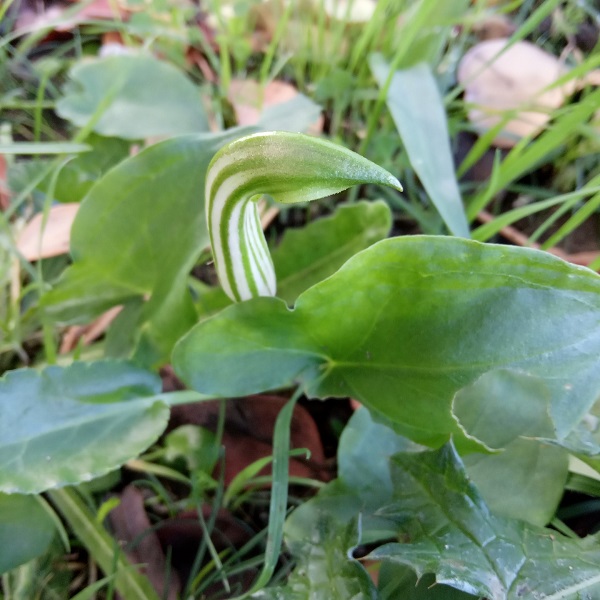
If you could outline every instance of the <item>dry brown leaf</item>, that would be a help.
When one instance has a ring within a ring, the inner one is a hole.
[[[20,233],[17,243],[17,248],[27,260],[32,261],[56,256],[67,253],[69,249],[70,231],[79,207],[77,203],[53,205],[50,209],[46,223],[44,225],[44,216],[40,213],[36,214]]]
[[[105,312],[91,323],[86,325],[76,325],[69,327],[63,335],[59,352],[63,355],[73,351],[76,347],[80,340],[84,346],[88,346],[103,335],[122,309],[122,306],[115,306]]]
[[[285,102],[295,97],[298,93],[295,87],[290,84],[278,81],[274,81],[270,83],[262,91],[260,86],[256,81],[250,80],[233,79],[229,88],[228,98],[234,109],[239,126],[253,125],[258,123],[261,111],[265,107]]]
[[[362,406],[362,404],[357,400],[353,398],[350,399],[350,404],[353,410],[355,410],[355,411],[361,408]]]
[[[7,183],[7,164],[6,159],[4,155],[0,155],[0,211],[4,211],[9,207],[10,203],[10,192]]]
[[[90,2],[82,3],[81,8],[72,16],[66,17],[64,13],[72,8],[55,4],[47,7],[43,3],[39,3],[40,8],[32,3],[19,13],[15,27],[17,29],[29,28],[38,29],[53,25],[53,31],[62,33],[71,31],[84,22],[95,19],[102,20],[119,21],[126,20],[131,9],[125,9],[122,5],[111,0],[94,0]],[[74,4],[78,0],[70,0]]]
[[[194,560],[204,537],[204,533],[197,511],[183,511],[173,518],[162,520],[156,529],[156,533],[163,548],[163,552],[169,556],[172,567],[177,573],[181,581],[187,581],[196,574],[193,570]],[[211,535],[211,540],[218,553],[226,552],[230,553],[232,548],[241,549],[251,538],[251,532],[246,523],[235,517],[227,509],[218,509]],[[228,575],[230,587],[241,586],[238,591],[242,593],[249,590],[257,574],[257,569],[247,569],[242,572]],[[203,597],[208,598],[216,597],[223,598],[223,583],[218,580],[203,590]],[[213,518],[213,507],[205,504],[202,508],[202,516],[205,522]],[[206,562],[200,566],[205,567]]]
[[[584,82],[573,80],[552,89],[546,89],[569,70],[561,60],[528,42],[518,42],[507,48],[508,40],[503,38],[480,42],[468,51],[460,62],[458,73],[459,82],[465,86],[465,102],[471,106],[468,115],[477,128],[485,131],[497,125],[511,112],[515,113],[506,123],[493,143],[500,147],[512,147],[521,137],[537,135],[550,119],[552,111],[561,106],[567,97],[584,84]],[[599,75],[594,72],[584,79],[586,83],[595,84]]]
[[[132,564],[140,565],[142,570],[148,578],[160,597],[170,600],[177,600],[181,591],[181,585],[177,573],[172,571],[167,561],[158,537],[145,511],[144,498],[141,491],[129,484],[123,491],[120,497],[120,504],[110,512],[109,518],[116,538]]]
[[[262,110],[267,107],[283,103],[292,99],[300,92],[291,84],[276,80],[269,83],[262,90],[257,81],[234,79],[229,88],[228,98],[235,111],[236,117],[239,125],[253,125],[258,123]],[[322,132],[323,127],[323,119],[320,117],[308,131],[315,134]]]
[[[216,74],[203,54],[194,48],[189,48],[186,53],[186,59],[188,64],[197,66],[206,80],[211,83],[216,83],[218,78]]]
[[[272,435],[277,416],[288,399],[276,396],[261,395],[228,400],[226,407],[226,419],[222,445],[226,447],[224,481],[227,486],[239,472],[257,460],[272,455]],[[313,418],[304,407],[297,405],[294,410],[291,427],[291,448],[309,448],[311,455],[310,461],[300,457],[290,459],[290,474],[299,477],[315,477],[322,480],[329,479],[328,472],[324,469],[325,457],[319,433]],[[218,419],[219,402],[206,402],[172,407],[170,428],[185,424],[199,425],[214,430]],[[268,474],[271,468],[265,468],[260,474]]]

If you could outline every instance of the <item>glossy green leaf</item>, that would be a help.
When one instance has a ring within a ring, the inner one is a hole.
[[[55,524],[36,496],[26,496],[14,494],[9,495],[0,493],[0,574],[12,569],[44,554],[48,548],[55,534]]]
[[[456,178],[453,157],[450,146],[445,107],[430,66],[425,63],[420,63],[407,69],[395,71],[387,93],[387,104],[398,130],[412,166],[432,201],[451,233],[458,236],[470,237],[466,216]],[[379,85],[383,87],[388,79],[390,68],[381,55],[371,55],[369,61],[371,69]]]
[[[242,127],[215,134],[197,134],[182,136],[159,143],[122,162],[103,177],[86,196],[72,228],[71,247],[74,263],[64,274],[57,286],[43,297],[42,303],[52,317],[63,322],[88,321],[106,309],[134,297],[151,296],[150,303],[142,309],[137,335],[138,359],[145,364],[164,361],[176,340],[194,324],[196,318],[185,280],[201,252],[209,243],[204,214],[203,193],[206,169],[215,152],[224,144],[244,135],[257,131],[257,127]],[[289,129],[305,129],[314,115],[315,105],[305,99],[299,107],[293,100],[267,112],[262,116],[261,127],[277,123],[286,115]],[[139,326],[145,323],[145,328],[140,333]],[[293,114],[289,113],[295,106],[298,110]]]
[[[573,454],[577,455],[580,459],[586,463],[598,473],[600,473],[600,399],[583,418],[565,440],[561,440],[558,444]],[[555,439],[550,442],[556,443]]]
[[[56,111],[62,117],[81,127],[95,120],[93,130],[101,135],[119,137],[127,139],[139,139],[151,136],[170,135],[206,131],[208,126],[199,91],[183,73],[168,63],[149,56],[129,56],[123,55],[79,61],[70,72],[71,81],[62,98],[57,102]]]
[[[295,509],[286,522],[285,529],[285,539],[288,544],[311,543],[312,525],[317,520],[327,518],[331,520],[331,527],[342,528],[348,523],[360,517],[361,543],[369,543],[393,537],[395,528],[391,522],[377,514],[380,508],[392,501],[393,487],[390,472],[390,457],[401,451],[414,452],[424,449],[397,434],[388,426],[374,421],[367,409],[363,407],[354,413],[341,435],[338,447],[338,478],[321,489],[318,494]]]
[[[238,139],[220,149],[209,165],[206,177],[206,216],[215,266],[222,288],[231,299],[237,302],[260,296],[275,296],[277,287],[275,271],[262,229],[256,202],[261,194],[269,194],[276,202],[287,203],[307,202],[343,191],[354,185],[372,183],[402,189],[398,180],[382,168],[361,156],[329,141],[301,134],[278,131],[259,133]]]
[[[550,438],[555,435],[554,425],[550,417],[550,393],[543,380],[522,372],[503,369],[486,373],[470,385],[460,390],[454,398],[452,410],[461,427],[469,437],[491,452],[502,450],[520,437],[533,438],[545,437]],[[514,418],[517,413],[519,418]]]
[[[35,493],[48,489],[86,481],[106,473],[138,455],[157,439],[166,426],[169,411],[166,405],[154,397],[161,391],[160,377],[127,363],[107,361],[87,364],[75,363],[68,367],[48,367],[40,372],[30,369],[9,372],[0,382],[0,490],[9,493]]]
[[[468,435],[482,441],[488,447],[501,450],[496,454],[471,454],[462,458],[469,476],[482,495],[488,506],[497,514],[527,521],[536,525],[545,525],[550,522],[561,499],[568,474],[568,454],[563,448],[543,442],[539,438],[553,439],[555,435],[554,427],[550,417],[550,394],[543,381],[525,374],[511,371],[496,371],[485,374],[471,385],[458,392],[453,402],[453,411]]]
[[[600,392],[600,276],[536,250],[490,245],[453,238],[418,236],[385,240],[354,256],[333,276],[303,293],[291,312],[279,299],[263,298],[241,303],[196,326],[175,348],[173,359],[178,374],[193,388],[208,394],[240,396],[300,382],[311,397],[353,396],[394,423],[399,432],[420,443],[439,444],[460,431],[450,411],[453,395],[487,371],[503,368],[521,369],[542,378],[550,391],[552,416],[560,439],[566,435],[589,409]]]
[[[462,465],[452,446],[448,444],[439,450],[413,454],[404,453],[394,456],[392,474],[395,490],[394,503],[385,508],[385,514],[396,521],[398,528],[397,536],[404,542],[384,544],[367,557],[374,560],[383,559],[412,567],[418,574],[435,573],[437,581],[471,594],[480,595],[492,600],[516,600],[525,598],[533,600],[597,598],[600,582],[600,539],[591,536],[581,541],[567,538],[554,531],[516,521],[493,516],[466,475]]]
[[[195,323],[196,317],[186,281],[189,272],[202,251],[209,243],[203,212],[203,190],[206,166],[220,145],[240,135],[240,129],[220,134],[199,134],[178,137],[155,145],[124,161],[109,172],[94,186],[83,202],[73,225],[71,235],[71,248],[74,264],[66,270],[54,289],[42,297],[42,304],[54,319],[68,322],[89,320],[110,307],[136,297],[151,296],[140,312],[136,332],[137,358],[141,363],[150,365],[165,360],[177,339]]]
[[[378,600],[431,600],[479,600],[479,596],[474,596],[445,585],[436,583],[434,575],[428,574],[418,577],[412,569],[384,561],[379,569],[378,580]]]
[[[568,453],[562,448],[532,440],[516,439],[502,453],[495,455],[468,455],[463,459],[470,478],[480,491],[492,511],[499,515],[522,520],[541,526],[548,524],[554,515],[563,494],[569,467]],[[517,412],[514,419],[518,419]]]
[[[55,290],[46,296],[45,302],[64,318],[61,312],[72,312],[82,319],[89,317],[84,307],[91,306],[92,315],[116,302],[115,298],[147,294],[189,272],[202,248],[209,243],[204,221],[202,194],[205,168],[219,146],[236,134],[196,134],[173,139],[157,144],[122,162],[103,177],[83,201],[72,228],[71,248],[74,264],[65,274]]]
[[[390,458],[398,452],[420,452],[424,448],[395,433],[390,427],[374,420],[367,409],[363,407],[355,412],[342,433],[338,447],[338,477],[350,489],[356,492],[364,503],[378,508],[383,505],[392,494],[393,487],[390,475]]]
[[[271,250],[271,254],[278,284],[277,296],[292,304],[300,293],[331,275],[350,258],[359,251],[386,237],[391,229],[391,213],[386,203],[379,201],[371,202],[362,201],[352,204],[340,205],[332,215],[313,221],[300,229],[286,229],[280,244]],[[204,318],[228,306],[232,302],[220,288],[214,288],[201,294],[196,305],[200,318]]]
[[[376,590],[367,572],[358,562],[348,557],[348,550],[357,543],[358,534],[354,523],[340,529],[325,514],[312,523],[310,541],[292,544],[289,549],[297,561],[297,566],[291,574],[285,586],[268,588],[252,596],[252,598],[270,600],[347,600],[353,598],[364,600],[376,598]]]

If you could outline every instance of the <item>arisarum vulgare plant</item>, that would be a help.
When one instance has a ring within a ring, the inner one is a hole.
[[[354,185],[370,183],[384,185],[403,190],[398,180],[385,170],[359,155],[331,142],[309,136],[284,132],[265,132],[241,138],[224,147],[214,156],[207,171],[205,196],[206,216],[216,269],[223,289],[232,300],[241,301],[260,296],[276,296],[275,272],[262,229],[256,202],[263,193],[282,203],[306,202],[340,192]]]
[[[205,212],[221,286],[234,303],[198,321],[177,343],[172,355],[173,368],[189,390],[161,394],[161,379],[148,368],[129,361],[94,361],[11,372],[0,381],[0,512],[16,504],[14,495],[49,491],[50,498],[107,574],[118,561],[116,585],[123,597],[144,600],[154,596],[131,578],[125,560],[113,561],[106,533],[98,523],[92,531],[78,491],[57,489],[97,477],[117,468],[155,442],[166,427],[170,405],[216,398],[241,397],[276,389],[295,389],[279,416],[274,431],[270,513],[264,567],[250,592],[263,588],[278,565],[286,511],[290,430],[295,401],[302,395],[317,399],[354,397],[365,406],[345,429],[338,451],[339,477],[287,519],[287,544],[299,563],[286,589],[259,592],[262,599],[376,597],[377,589],[360,565],[347,557],[361,530],[363,542],[376,548],[370,557],[388,567],[380,572],[402,591],[391,597],[410,597],[416,583],[403,584],[406,566],[419,575],[434,573],[437,581],[465,593],[496,600],[598,598],[600,543],[597,535],[576,541],[544,528],[556,513],[573,454],[600,472],[600,431],[595,404],[600,396],[600,276],[540,251],[443,236],[408,236],[383,239],[389,228],[389,213],[377,227],[377,235],[354,240],[340,234],[335,216],[295,231],[294,249],[310,251],[315,229],[327,236],[329,257],[311,251],[309,264],[290,261],[285,237],[276,252],[288,252],[277,295],[275,273],[281,254],[272,263],[254,202],[263,193],[283,203],[312,200],[364,183],[402,188],[392,175],[365,159],[329,142],[301,135],[275,132],[239,138],[208,159],[225,138],[208,147],[202,138],[163,142],[138,154],[95,185],[75,226],[79,241],[93,237],[95,211],[106,210],[103,228],[122,237],[124,218],[106,208],[106,200],[135,176],[155,180],[157,163],[173,170],[173,156],[187,160],[167,182],[188,178],[180,189],[192,197],[184,242],[197,231],[197,242],[172,263],[186,277],[207,241],[201,210]],[[178,303],[156,293],[151,300],[161,316],[177,314]],[[388,210],[382,202],[352,204],[358,215]],[[284,292],[286,278],[297,276],[304,282],[291,297]],[[0,554],[0,567],[13,568],[23,558]],[[197,286],[198,303],[214,292],[226,301],[222,292]],[[119,268],[108,260],[101,271],[118,280]],[[0,547],[9,549],[12,533],[0,527]],[[74,262],[82,268],[89,264],[74,250]],[[25,529],[30,515],[23,513],[17,521]],[[160,188],[177,198],[172,185]]]

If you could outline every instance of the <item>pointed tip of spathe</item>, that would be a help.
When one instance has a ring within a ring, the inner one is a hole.
[[[392,174],[388,172],[387,175],[385,184],[390,187],[395,189],[400,192],[403,192],[403,187],[399,180],[394,176]]]

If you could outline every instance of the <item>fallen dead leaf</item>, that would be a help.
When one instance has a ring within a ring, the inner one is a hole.
[[[477,44],[467,52],[459,64],[458,79],[465,88],[465,102],[471,106],[468,116],[477,128],[484,131],[492,128],[508,117],[501,131],[494,141],[495,146],[511,147],[520,139],[526,136],[536,136],[550,120],[552,111],[561,106],[569,95],[584,85],[600,83],[599,72],[593,71],[582,80],[571,80],[561,86],[546,89],[569,70],[560,59],[526,41],[517,42],[509,47],[507,38],[483,41]]]
[[[131,9],[123,7],[121,3],[117,3],[112,0],[94,0],[90,2],[82,3],[80,9],[70,17],[64,14],[69,10],[73,10],[69,7],[55,4],[47,7],[42,3],[29,3],[25,9],[21,10],[15,24],[15,29],[40,29],[51,26],[53,31],[62,33],[71,31],[84,22],[96,19],[100,20],[121,21],[126,20]],[[71,4],[75,4],[77,0],[71,0]]]
[[[76,347],[81,339],[83,346],[88,346],[103,335],[122,309],[122,306],[115,306],[110,309],[101,315],[90,324],[82,325],[75,325],[68,328],[63,335],[59,352],[61,354],[66,354],[73,351]]]
[[[197,66],[206,80],[210,83],[216,84],[218,77],[203,54],[194,48],[189,48],[186,54],[187,63]]]
[[[27,224],[21,232],[17,241],[17,248],[28,261],[35,261],[60,255],[69,252],[70,230],[80,205],[75,203],[53,205],[50,209],[46,223],[42,213],[36,214]]]
[[[198,514],[194,511],[184,511],[175,517],[162,521],[156,532],[164,553],[170,557],[172,567],[177,573],[181,581],[188,581],[194,572],[194,561],[199,548],[202,543],[204,535]],[[240,548],[252,538],[249,528],[227,510],[219,509],[216,516],[214,527],[211,534],[211,540],[218,553]],[[257,573],[257,569],[247,569],[242,572],[230,575],[229,582],[231,587],[239,585],[242,592],[249,589]],[[222,597],[223,589],[222,583],[218,581],[203,591],[205,597]],[[212,506],[202,505],[202,516],[206,522],[211,518]]]
[[[140,566],[142,571],[148,578],[160,597],[170,600],[177,600],[181,591],[181,584],[177,573],[172,571],[167,562],[158,537],[151,524],[144,507],[144,498],[142,492],[132,485],[127,485],[120,496],[120,504],[110,512],[109,519],[115,537],[120,544],[131,563]]]
[[[7,183],[7,166],[6,159],[4,155],[0,155],[0,211],[4,211],[9,207],[10,203],[10,192]]]
[[[226,448],[224,477],[225,485],[229,484],[240,471],[257,460],[272,455],[272,435],[277,416],[287,401],[285,397],[261,395],[228,400],[226,406],[226,418],[223,444]],[[315,478],[325,481],[329,479],[329,474],[325,468],[325,460],[323,448],[317,426],[309,413],[304,407],[297,405],[294,410],[291,428],[291,448],[308,448],[311,454],[310,461],[300,457],[290,459],[290,475]],[[219,402],[205,402],[172,407],[170,429],[185,424],[193,424],[215,430],[219,408]],[[270,467],[260,472],[262,476],[270,472]]]
[[[261,112],[267,107],[287,102],[299,94],[298,90],[290,83],[275,80],[267,84],[263,89],[256,81],[248,80],[234,79],[231,83],[228,94],[228,98],[235,111],[236,117],[239,125],[255,125],[259,120]],[[323,128],[323,117],[321,116],[310,128],[308,133],[319,134]]]

